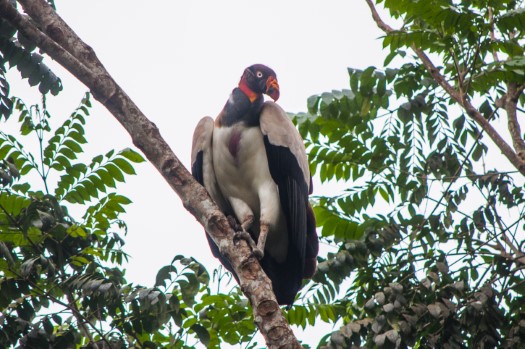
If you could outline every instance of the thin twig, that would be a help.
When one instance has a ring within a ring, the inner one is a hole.
[[[68,301],[69,307],[72,311],[73,314],[77,320],[78,325],[81,331],[86,337],[95,349],[98,349],[98,344],[95,342],[91,333],[85,323],[89,323],[92,328],[96,327],[85,318],[83,318],[71,293],[68,289],[65,293]],[[105,336],[101,337],[106,341]]]
[[[501,218],[496,209],[495,205],[493,205],[493,210],[495,214],[496,221],[500,229],[503,242],[510,248],[515,255],[515,257],[513,257],[513,261],[514,260],[520,264],[525,265],[525,256],[524,252],[520,250],[517,246],[514,245],[508,236],[507,237],[506,231],[508,231],[508,226],[506,229],[503,225],[502,219]],[[519,218],[522,219],[522,217]]]
[[[492,41],[495,42],[496,40],[496,38],[494,32],[494,23],[493,12],[493,8],[489,6],[487,10],[488,10],[488,15],[490,26],[490,32],[489,34]],[[496,50],[493,50],[492,52],[493,58],[495,62],[499,62],[499,58]]]

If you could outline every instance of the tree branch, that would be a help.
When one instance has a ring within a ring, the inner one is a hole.
[[[89,68],[93,70],[99,70],[106,73],[104,68],[92,48],[83,42],[61,17],[53,15],[55,11],[46,1],[18,0],[22,5],[25,11],[38,26],[40,30],[65,49],[76,57],[80,61],[89,65]],[[96,64],[91,64],[93,62]]]
[[[66,290],[66,296],[68,301],[69,309],[71,309],[73,314],[77,320],[78,325],[81,333],[82,333],[88,338],[89,342],[93,347],[95,349],[99,349],[97,343],[93,339],[93,337],[86,325],[88,322],[92,328],[95,329],[97,328],[86,318],[82,316],[79,310],[74,298],[69,290]],[[104,336],[102,336],[102,339],[109,344]]]
[[[515,93],[512,97],[515,102],[517,102],[520,97],[523,93],[525,89],[525,84],[524,84],[517,86]]]
[[[390,33],[396,31],[395,29],[394,29],[383,21],[378,13],[376,8],[375,7],[375,6],[371,0],[365,0],[370,8],[371,10],[372,16],[378,27],[386,33]]]
[[[413,43],[411,47],[434,80],[448,93],[451,98],[463,108],[466,112],[489,136],[511,163],[525,176],[525,162],[500,135],[489,122],[472,104],[465,94],[463,97],[444,77],[426,54]],[[383,30],[386,34],[390,34],[396,31],[382,20],[373,4],[372,0],[365,0],[370,8],[374,20],[379,28]]]
[[[181,163],[161,135],[157,127],[147,118],[107,72],[89,46],[82,42],[48,4],[45,0],[20,0],[31,19],[19,13],[11,4],[9,0],[0,0],[0,16],[8,21],[27,37],[37,43],[38,47],[63,66],[88,87],[96,99],[106,107],[129,133],[134,143],[157,169],[181,199],[186,209],[196,217],[234,267],[240,281],[241,289],[250,301],[253,308],[255,322],[264,337],[269,348],[301,348],[276,301],[270,281],[263,271],[245,240],[233,241],[234,232],[226,218],[209,196],[205,189],[198,183]]]
[[[509,82],[507,84],[507,92],[505,100],[505,110],[507,114],[508,122],[508,127],[513,143],[514,148],[518,156],[523,160],[525,160],[525,143],[521,131],[520,125],[517,118],[517,98],[514,98],[515,95],[520,95],[517,93],[518,89],[517,83]]]

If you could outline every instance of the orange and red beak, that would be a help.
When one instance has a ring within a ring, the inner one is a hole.
[[[266,87],[265,94],[266,94],[271,97],[274,101],[277,101],[280,95],[279,85],[276,78],[273,76],[269,76],[266,82]]]

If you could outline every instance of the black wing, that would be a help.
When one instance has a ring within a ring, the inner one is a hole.
[[[277,280],[274,284],[274,290],[280,304],[292,304],[296,294],[301,287],[303,278],[311,277],[315,270],[316,258],[318,251],[318,239],[315,230],[315,219],[308,200],[311,187],[311,180],[303,141],[298,132],[281,108],[273,102],[266,102],[261,113],[260,121],[268,160],[269,169],[273,179],[278,186],[281,205],[287,220],[287,226],[289,242],[287,258],[283,265],[266,258],[262,261],[264,269],[272,280]]]

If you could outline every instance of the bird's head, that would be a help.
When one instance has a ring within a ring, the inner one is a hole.
[[[239,88],[249,97],[251,101],[255,100],[257,96],[264,93],[269,96],[275,101],[279,98],[280,92],[275,72],[270,68],[261,64],[255,64],[246,68],[239,83]]]

